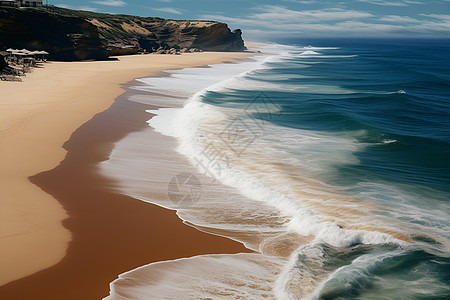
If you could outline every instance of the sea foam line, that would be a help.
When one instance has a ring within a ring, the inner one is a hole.
[[[340,228],[336,225],[325,222],[320,222],[318,217],[313,215],[307,208],[298,204],[299,203],[282,194],[274,191],[257,179],[241,171],[230,168],[224,163],[216,173],[213,169],[211,173],[217,179],[221,180],[225,184],[237,188],[247,197],[270,204],[292,218],[292,220],[289,226],[294,230],[303,235],[312,235],[322,242],[326,242],[339,247],[348,247],[355,244],[362,243],[379,243],[396,242],[396,239],[387,234],[361,230],[348,230]],[[225,118],[225,116],[212,106],[202,102],[203,97],[210,91],[220,91],[225,89],[230,84],[249,73],[257,69],[267,61],[263,61],[253,69],[252,69],[228,79],[212,85],[198,92],[189,99],[184,107],[179,111],[174,123],[175,135],[179,139],[180,145],[178,151],[188,157],[195,166],[196,162],[193,158],[198,157],[204,150],[202,143],[204,139],[201,127],[202,119],[214,116],[214,118]]]
[[[313,244],[326,243],[338,247],[345,248],[360,244],[400,244],[404,243],[388,234],[380,232],[363,230],[345,229],[332,222],[322,222],[319,216],[313,214],[307,207],[283,194],[275,191],[253,176],[224,164],[220,166],[221,172],[212,171],[208,173],[226,185],[238,188],[243,195],[270,205],[279,210],[284,216],[289,216],[291,220],[287,226],[287,230],[292,230],[304,236],[314,236]],[[268,57],[252,69],[212,85],[198,92],[189,99],[183,108],[177,111],[176,118],[172,125],[173,129],[165,132],[177,137],[179,141],[178,151],[188,157],[194,166],[198,163],[193,158],[198,157],[204,150],[204,143],[205,139],[201,126],[203,120],[208,117],[221,118],[227,118],[212,106],[202,102],[203,97],[210,91],[222,91],[227,89],[229,85],[253,71],[265,68],[264,64],[276,61],[278,58]],[[286,266],[286,270],[292,269],[292,263]],[[158,127],[156,123],[150,121],[150,125]],[[281,55],[285,57],[289,55],[285,53]]]

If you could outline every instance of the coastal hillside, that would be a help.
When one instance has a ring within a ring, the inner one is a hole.
[[[41,49],[50,52],[50,59],[59,60],[71,60],[104,59],[111,55],[132,54],[142,52],[153,52],[172,49],[197,49],[205,51],[242,51],[246,49],[239,29],[231,31],[225,23],[211,21],[168,20],[160,18],[123,15],[115,15],[74,10],[52,7],[48,10],[35,9],[0,8],[0,49],[13,48]]]

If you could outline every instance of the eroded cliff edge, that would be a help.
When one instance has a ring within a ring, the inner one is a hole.
[[[161,18],[114,15],[72,10],[54,7],[49,10],[31,9],[0,8],[0,51],[9,48],[46,50],[51,53],[50,59],[67,60],[106,59],[109,55],[131,54],[142,52],[153,52],[159,49],[186,49],[194,48],[206,51],[244,51],[245,49],[240,30],[231,31],[226,24],[212,21],[167,20]]]

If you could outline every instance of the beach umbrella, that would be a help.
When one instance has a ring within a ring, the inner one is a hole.
[[[42,59],[44,59],[44,56],[50,54],[48,52],[44,51],[34,51],[36,55],[37,54],[42,55]]]
[[[40,51],[34,50],[36,51],[29,51],[29,54],[32,55],[33,55],[33,56],[32,60],[35,61],[38,54],[40,54]]]
[[[26,49],[21,49],[23,50],[18,50],[20,51],[26,55],[33,55],[33,52]]]
[[[11,59],[11,57],[13,52],[18,50],[16,49],[9,48],[5,51],[8,52],[9,52],[10,56]]]
[[[14,54],[12,53],[20,50],[16,49],[8,48],[6,51],[10,53],[10,57]]]

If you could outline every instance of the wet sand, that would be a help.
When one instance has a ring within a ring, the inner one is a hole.
[[[11,257],[3,256],[1,263],[10,268],[2,268],[2,278],[14,277],[27,272],[31,274],[37,268],[42,270],[34,274],[3,285],[0,289],[0,299],[99,299],[108,295],[110,283],[121,273],[151,262],[211,253],[235,253],[247,251],[242,245],[228,239],[206,234],[183,224],[174,212],[114,193],[103,187],[115,185],[111,181],[99,175],[96,168],[97,163],[107,158],[114,144],[128,133],[142,129],[149,116],[140,104],[126,105],[120,99],[109,109],[97,115],[77,130],[63,148],[54,147],[58,141],[62,141],[70,128],[64,120],[74,113],[78,117],[70,122],[71,126],[108,106],[108,99],[99,104],[85,108],[88,112],[81,115],[75,109],[83,110],[83,105],[77,106],[69,100],[72,96],[69,89],[66,99],[55,98],[54,114],[60,113],[58,118],[47,118],[41,123],[46,130],[39,132],[40,127],[26,127],[29,119],[39,120],[46,116],[45,109],[53,110],[53,103],[35,103],[43,112],[33,114],[33,105],[27,106],[27,113],[17,113],[16,124],[11,130],[5,126],[8,116],[0,119],[2,127],[2,143],[11,137],[15,144],[4,143],[9,147],[2,154],[2,164],[14,150],[12,146],[23,145],[18,155],[29,152],[29,160],[37,162],[34,170],[48,171],[30,177],[31,185],[23,174],[33,175],[28,167],[20,174],[14,174],[20,180],[14,188],[7,183],[15,180],[4,168],[2,192],[20,211],[19,217],[28,219],[36,212],[26,204],[30,202],[45,213],[35,218],[42,223],[30,221],[28,226],[45,238],[45,247],[40,247],[43,243],[38,236],[31,238],[33,231],[23,232],[13,235],[0,235],[0,243],[4,246],[9,246]],[[178,66],[184,67],[217,62],[245,57],[249,54],[220,54],[223,56],[201,58]],[[2,228],[13,232],[23,225],[16,217],[17,228],[10,221],[15,218],[2,218]],[[83,73],[83,80],[75,90],[86,87],[82,92],[87,93],[95,82],[90,85]],[[104,92],[108,98],[119,91],[119,84]],[[37,261],[45,257],[49,258],[27,270],[27,263]],[[31,140],[21,139],[20,133],[28,131],[28,135],[37,137]],[[56,232],[49,235],[41,228],[43,223]],[[142,76],[150,71],[141,67],[135,74]],[[35,191],[45,196],[46,202],[39,202],[41,197],[33,197]],[[57,106],[56,101],[71,103],[68,107]],[[65,159],[53,170],[51,164],[57,164],[65,155]],[[56,139],[52,139],[52,130],[59,132]],[[34,154],[45,151],[45,158]],[[16,258],[13,245],[21,255]],[[12,237],[21,243],[10,243]],[[45,145],[44,149],[33,149],[40,145]],[[2,200],[2,208],[10,204]],[[93,93],[99,96],[103,92],[97,90]],[[109,82],[104,82],[100,87],[107,87]],[[45,72],[38,70],[44,80]],[[41,89],[39,93],[45,93],[49,91]],[[19,155],[15,163],[22,161]],[[124,78],[124,74],[113,79]],[[166,68],[176,67],[174,63]],[[26,194],[19,196],[24,189]],[[17,107],[13,102],[7,104]],[[21,270],[17,273],[14,266]],[[64,220],[60,226],[58,220]],[[57,199],[59,204],[51,201]],[[21,262],[20,257],[27,258]]]
[[[0,299],[99,299],[108,295],[110,283],[121,273],[151,262],[168,260],[202,254],[249,252],[244,246],[228,239],[207,234],[183,224],[173,211],[165,209],[108,191],[105,187],[115,184],[96,172],[96,163],[108,159],[114,143],[131,132],[143,129],[150,115],[144,111],[150,107],[141,104],[123,101],[119,98],[112,107],[96,116],[77,130],[63,147],[69,152],[63,162],[56,169],[36,175],[30,178],[32,182],[57,199],[69,214],[69,218],[62,223],[73,235],[66,257],[58,264],[48,269],[6,285],[0,288]]]

